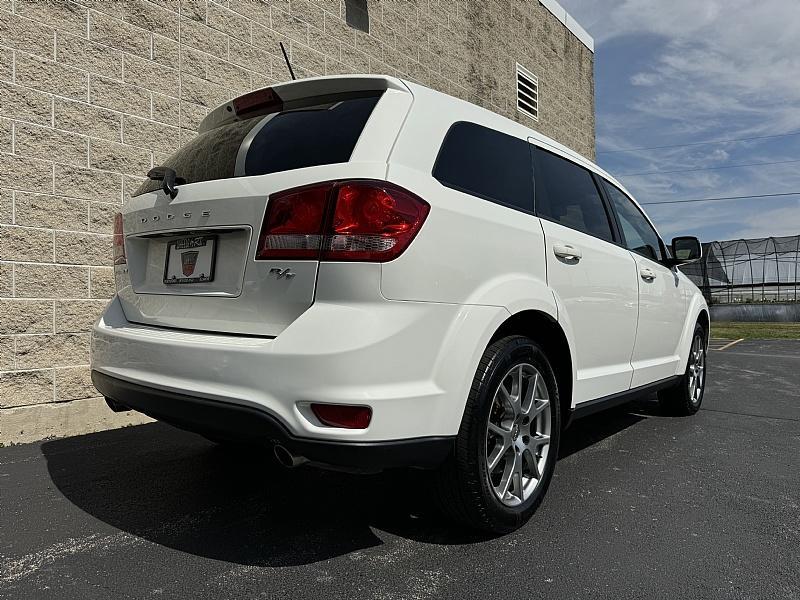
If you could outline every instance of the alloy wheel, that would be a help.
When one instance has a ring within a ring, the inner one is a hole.
[[[702,336],[696,335],[693,341],[689,360],[688,371],[688,383],[689,398],[693,405],[697,405],[701,400],[704,382],[705,372],[705,351]]]
[[[549,395],[544,378],[536,367],[527,363],[514,366],[502,379],[494,395],[487,425],[485,458],[489,483],[498,499],[506,506],[518,506],[530,497],[541,480],[549,452],[552,417]]]

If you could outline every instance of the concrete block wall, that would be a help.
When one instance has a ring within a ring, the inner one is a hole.
[[[114,291],[110,263],[113,216],[147,171],[189,139],[209,109],[233,96],[290,78],[277,43],[284,41],[298,77],[348,73],[385,73],[411,79],[476,103],[531,126],[589,156],[594,157],[593,53],[537,0],[368,0],[369,34],[347,25],[347,0],[0,0],[0,445],[142,422],[146,419],[133,413],[111,414],[90,384],[88,330]],[[515,62],[539,75],[541,103],[538,123],[515,110]]]

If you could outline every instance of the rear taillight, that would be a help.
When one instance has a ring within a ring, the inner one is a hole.
[[[403,188],[387,182],[368,180],[330,182],[297,188],[275,194],[270,197],[259,241],[256,259],[313,259],[342,261],[386,262],[399,256],[409,245],[420,229],[430,209],[428,203]]]
[[[257,259],[315,259],[319,257],[323,236],[323,226],[325,219],[330,188],[330,184],[303,187],[275,194],[270,197],[259,240]]]
[[[428,214],[429,205],[406,190],[386,183],[370,182],[345,182],[337,186],[330,227],[322,253],[322,259],[385,262],[399,256],[411,242]]]
[[[360,406],[329,404],[322,404],[312,403],[311,408],[315,416],[324,424],[333,427],[352,429],[366,429],[370,424],[372,412],[370,407]]]
[[[114,219],[113,242],[113,265],[121,265],[126,264],[126,255],[124,242],[123,219],[121,213],[116,213]]]

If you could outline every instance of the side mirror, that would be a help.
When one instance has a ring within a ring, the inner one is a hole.
[[[698,260],[702,258],[702,245],[697,237],[689,236],[681,236],[672,239],[672,252],[674,264],[681,264]]]

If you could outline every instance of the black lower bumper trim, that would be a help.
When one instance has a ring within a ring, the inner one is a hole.
[[[402,467],[436,468],[447,458],[454,446],[454,437],[431,437],[375,442],[343,442],[294,437],[272,414],[255,408],[156,389],[115,378],[93,370],[91,374],[93,383],[100,393],[114,402],[180,428],[209,436],[245,442],[281,444],[294,454],[302,456],[313,462],[335,466],[369,470]]]

